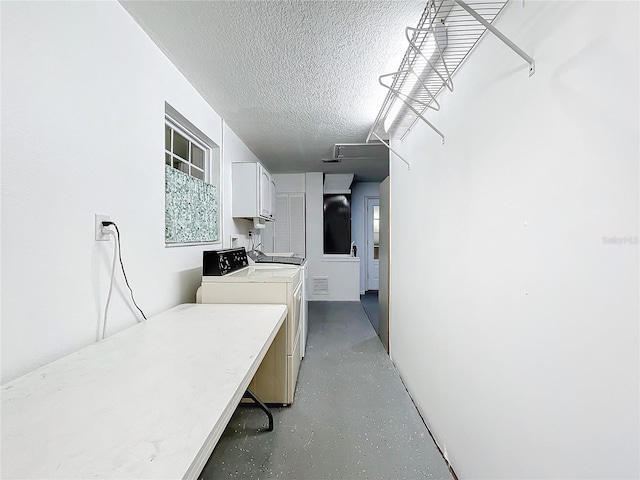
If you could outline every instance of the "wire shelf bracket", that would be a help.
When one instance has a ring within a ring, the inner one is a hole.
[[[372,134],[381,142],[393,153],[397,156],[407,165],[407,169],[410,170],[411,166],[409,162],[406,160],[397,152],[391,147],[389,143],[386,142],[381,138],[374,132]]]

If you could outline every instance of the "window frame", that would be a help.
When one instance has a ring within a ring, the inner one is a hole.
[[[183,247],[205,245],[221,248],[223,244],[224,233],[223,210],[224,203],[223,192],[223,179],[224,167],[222,157],[222,147],[208,136],[168,103],[165,101],[164,132],[167,126],[172,129],[204,151],[204,180],[192,175],[190,166],[188,175],[216,187],[218,193],[217,198],[218,231],[217,240],[168,243],[165,237],[164,242],[165,248]],[[163,132],[165,157],[164,167],[168,166],[166,154],[171,155],[173,169],[173,157],[179,158],[182,162],[190,165],[192,161],[187,162],[166,149],[166,133]],[[173,150],[173,134],[170,146]],[[191,161],[191,146],[189,147],[189,156]],[[186,173],[177,168],[176,170]]]
[[[171,166],[182,172],[199,179],[209,184],[214,184],[211,173],[212,169],[210,164],[212,156],[211,147],[192,133],[169,115],[165,113],[165,128],[168,127],[171,129],[170,150],[166,149],[166,136],[165,139],[165,165],[167,165],[167,154],[171,159]],[[190,157],[186,160],[174,153],[174,133],[177,132],[189,142],[187,156]],[[192,162],[192,145],[195,145],[204,152],[203,164],[203,168],[199,167]],[[175,167],[174,164],[175,161],[188,165],[188,172]],[[191,173],[192,168],[203,173],[203,178],[199,178]]]

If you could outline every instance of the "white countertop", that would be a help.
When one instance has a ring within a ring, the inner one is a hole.
[[[124,479],[197,478],[286,316],[286,307],[282,305],[181,305],[12,381],[2,386],[1,435],[2,441],[1,478],[51,478],[70,479],[113,478]]]

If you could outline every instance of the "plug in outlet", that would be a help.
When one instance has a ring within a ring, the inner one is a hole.
[[[109,241],[110,235],[103,233],[102,228],[103,228],[102,221],[110,221],[110,217],[106,215],[95,214],[94,230],[95,234],[95,241]]]

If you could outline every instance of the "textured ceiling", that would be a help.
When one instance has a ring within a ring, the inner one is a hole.
[[[122,1],[122,5],[253,152],[273,173],[286,172],[324,171],[328,173],[355,173],[358,180],[381,180],[388,172],[388,160],[344,160],[340,163],[324,164],[321,159],[333,157],[333,144],[364,142],[382,104],[387,91],[378,84],[378,76],[397,69],[407,47],[403,28],[416,25],[426,5],[426,0],[365,1],[286,1],[274,0],[252,1]]]

